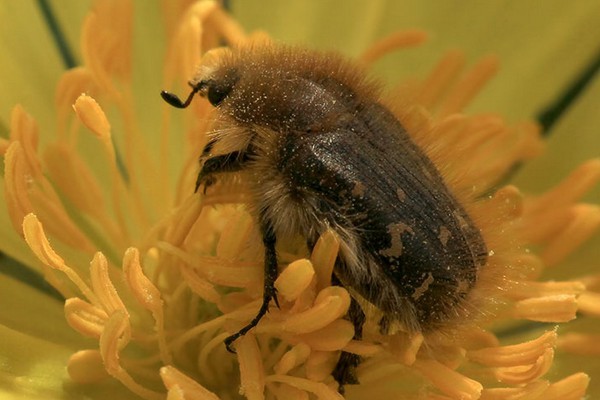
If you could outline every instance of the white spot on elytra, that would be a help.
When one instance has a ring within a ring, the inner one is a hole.
[[[430,285],[434,282],[434,278],[431,272],[429,272],[426,278],[418,288],[416,288],[411,297],[415,300],[417,300],[426,293]]]
[[[390,224],[387,226],[387,230],[390,236],[391,243],[389,248],[379,251],[379,254],[389,257],[400,257],[403,251],[403,247],[401,235],[405,232],[412,234],[414,234],[413,229],[409,226],[403,223],[399,223],[395,224]]]
[[[407,196],[404,190],[400,188],[398,188],[396,192],[397,198],[402,202],[404,202],[406,200]]]
[[[451,237],[452,236],[450,232],[446,226],[441,226],[440,229],[438,237],[443,246],[446,247],[448,241]]]

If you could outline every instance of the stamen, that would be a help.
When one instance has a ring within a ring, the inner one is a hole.
[[[456,398],[468,400],[472,399],[475,400],[480,398],[483,387],[479,382],[472,380],[457,372],[434,360],[417,359],[413,366],[437,388],[443,393],[452,398]]]
[[[512,388],[498,388],[484,389],[482,393],[482,399],[489,400],[496,400],[539,399],[543,398],[542,395],[550,386],[549,382],[544,380],[540,380],[528,384],[522,387]]]
[[[332,352],[325,352],[312,350],[305,364],[306,376],[308,379],[314,382],[322,382],[329,377],[334,369],[339,358],[339,354]]]
[[[515,186],[509,185],[497,190],[490,201],[490,206],[498,210],[498,212],[510,219],[515,219],[521,216],[523,212],[523,196]]]
[[[337,319],[343,317],[346,313],[350,304],[350,297],[348,293],[344,288],[338,287],[329,287],[324,289],[318,294],[314,305],[311,309],[298,313],[289,315],[286,319],[277,324],[286,332],[300,334],[312,332],[323,328]],[[260,325],[257,328],[258,331],[268,328],[272,321],[266,322],[262,325],[262,329]]]
[[[246,40],[246,35],[241,25],[220,7],[215,7],[212,13],[208,16],[207,21],[211,27],[215,28],[226,40],[230,45],[234,46],[238,45]]]
[[[351,322],[343,319],[338,319],[321,329],[301,335],[298,335],[298,340],[308,345],[312,350],[321,351],[327,351],[331,352],[343,349],[350,352],[349,348],[358,348],[359,346],[351,347],[351,341],[354,335],[354,328]]]
[[[522,281],[520,282],[516,282],[508,294],[513,299],[522,299],[540,297],[559,295],[579,295],[584,292],[585,286],[581,281],[569,281],[557,282],[551,281],[547,282],[527,281]]]
[[[240,389],[240,394],[244,396],[249,400],[259,400],[264,399],[264,393],[265,381],[264,368],[262,364],[262,356],[254,335],[250,333],[238,339],[236,345],[236,349],[238,356],[241,382]]]
[[[534,214],[544,214],[573,203],[579,199],[600,181],[600,159],[593,159],[584,163],[572,172],[561,182],[553,188],[527,204],[529,213]]]
[[[228,260],[234,260],[238,259],[243,247],[247,244],[248,239],[254,230],[254,221],[248,213],[243,211],[239,211],[233,217],[229,219],[221,234],[216,250],[216,256]]]
[[[514,345],[485,348],[481,349],[468,351],[467,356],[470,360],[481,364],[493,367],[508,367],[526,365],[534,363],[545,353],[547,349],[552,348],[556,345],[557,337],[558,336],[556,330],[546,332],[536,339]]]
[[[119,245],[129,241],[124,235],[123,231],[115,221],[113,215],[109,215],[104,199],[104,195],[99,182],[90,170],[86,161],[81,158],[74,148],[65,143],[58,142],[48,146],[45,151],[44,158],[47,174],[63,196],[67,198],[77,212],[90,215],[103,231],[104,237],[111,238],[110,242],[116,246],[115,253],[119,253],[122,251]]]
[[[39,138],[38,126],[34,118],[27,114],[21,106],[17,105],[13,109],[11,113],[10,128],[10,142],[20,142],[28,169],[33,179],[39,179],[42,173],[41,163],[37,154],[37,150]]]
[[[101,381],[109,376],[104,366],[100,352],[97,350],[81,350],[73,354],[68,360],[67,369],[69,376],[72,380],[80,384],[93,384]]]
[[[281,272],[274,285],[277,290],[279,296],[283,297],[287,301],[291,302],[297,299],[303,291],[307,289],[313,280],[315,273],[311,262],[305,259],[301,259],[292,263]]]
[[[593,292],[589,291],[586,291],[579,297],[578,302],[578,309],[583,313],[599,317],[600,315],[600,293]]]
[[[309,355],[310,355],[311,349],[306,343],[300,343],[294,346],[287,352],[283,355],[278,363],[274,367],[274,373],[281,375],[285,375],[293,369],[302,364],[307,360]]]
[[[385,55],[394,51],[394,50],[417,46],[423,43],[428,37],[427,32],[420,30],[414,29],[403,31],[395,32],[379,40],[368,47],[368,49],[361,54],[358,59],[367,66],[373,63]]]
[[[70,326],[78,332],[87,337],[98,339],[100,338],[107,320],[108,320],[108,315],[104,310],[78,298],[71,298],[66,300],[64,307],[65,317]]]
[[[28,176],[28,169],[25,162],[22,148],[19,142],[15,141],[10,144],[6,152],[4,159],[5,172],[4,177],[4,188],[6,205],[13,227],[17,232],[21,233],[21,225],[24,217],[33,211],[33,206],[28,195],[28,188],[26,179],[22,179]]]
[[[266,377],[266,382],[274,382],[283,383],[314,394],[319,400],[342,400],[345,398],[334,389],[324,384],[324,383],[292,376],[284,375],[270,375]]]
[[[72,113],[71,108],[79,96],[83,93],[96,93],[100,91],[96,86],[90,71],[84,67],[75,67],[64,72],[57,84],[55,92],[55,107],[57,114],[57,128],[58,142],[68,143],[74,145],[75,142],[74,137],[67,137],[67,122]]]
[[[424,342],[424,337],[420,332],[413,335],[409,335],[403,332],[398,332],[390,338],[390,347],[389,351],[401,362],[405,365],[413,365],[417,358],[417,354]]]
[[[128,343],[131,337],[129,316],[123,311],[115,311],[110,317],[106,324],[100,340],[100,352],[107,372],[112,376],[118,380],[132,392],[143,398],[151,400],[164,400],[164,393],[159,393],[148,389],[138,384],[120,364],[120,352]]]
[[[514,385],[526,384],[527,383],[532,382],[541,377],[549,370],[552,365],[554,354],[554,350],[551,348],[547,348],[544,352],[536,361],[536,362],[530,365],[524,365],[512,367],[501,367],[494,370],[495,377],[500,381],[507,384]]]
[[[164,305],[160,292],[148,278],[144,274],[140,263],[138,250],[134,248],[128,248],[124,255],[122,268],[129,287],[139,304],[151,312],[155,322],[155,329],[158,335],[158,342],[162,363],[167,365],[172,363],[172,358],[167,348],[166,337],[164,322]]]
[[[441,117],[462,111],[465,106],[480,92],[483,87],[492,77],[497,71],[499,62],[497,57],[493,56],[487,56],[479,61],[454,87],[448,94],[440,107],[438,114]]]
[[[171,391],[181,394],[181,399],[196,400],[194,399],[209,400],[220,400],[218,396],[201,385],[197,381],[192,379],[185,375],[175,368],[171,366],[165,366],[160,369],[160,375],[165,385],[169,391],[167,398],[171,400]]]
[[[566,378],[554,383],[544,392],[543,397],[544,400],[577,400],[581,399],[585,396],[590,380],[589,375],[582,373],[576,373]]]
[[[117,311],[122,312],[127,316],[129,316],[127,310],[116,290],[112,282],[108,273],[108,263],[105,256],[101,252],[97,252],[94,257],[90,265],[90,276],[93,289],[98,298],[103,309],[110,315]]]
[[[210,283],[199,273],[197,269],[187,265],[181,265],[180,270],[182,276],[190,290],[191,290],[202,299],[211,303],[218,303],[221,296],[217,291],[214,286]]]
[[[555,295],[551,296],[547,296],[522,300],[516,303],[514,307],[514,312],[515,318],[518,318],[541,322],[566,322],[576,318],[577,306],[577,297],[573,295]]]
[[[563,260],[577,248],[586,241],[597,231],[600,226],[600,207],[594,205],[582,204],[577,204],[572,209],[570,222],[557,233],[551,239],[546,245],[541,257],[547,266],[554,266]]]
[[[28,214],[23,220],[23,232],[25,240],[32,251],[41,262],[50,267],[64,273],[79,289],[90,302],[95,305],[100,305],[100,301],[79,275],[74,270],[67,266],[62,258],[52,249],[41,224],[35,214]]]
[[[564,333],[559,336],[557,346],[558,350],[581,356],[600,356],[600,346],[597,345],[600,343],[600,334],[587,334],[570,332],[568,333]]]
[[[107,148],[108,152],[114,152],[114,151],[111,139],[111,126],[103,111],[97,102],[91,97],[85,94],[80,95],[72,106],[81,122],[93,133],[98,137]]]
[[[453,81],[457,78],[465,63],[465,57],[463,52],[455,50],[445,53],[436,66],[420,87],[416,101],[424,107],[428,109],[433,109],[442,99],[444,94],[448,89]]]
[[[317,290],[321,290],[331,285],[331,278],[335,261],[337,257],[340,245],[339,240],[335,234],[330,229],[320,236],[313,250],[311,257],[312,264],[316,273],[317,285]]]

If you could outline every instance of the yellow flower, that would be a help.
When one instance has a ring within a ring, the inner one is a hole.
[[[18,99],[41,114],[34,119],[22,106],[15,106],[6,121],[8,135],[0,143],[4,155],[2,251],[22,264],[18,268],[40,271],[52,288],[34,289],[35,279],[0,274],[0,330],[1,396],[23,398],[57,398],[90,395],[96,398],[130,398],[132,393],[146,399],[182,399],[277,398],[341,398],[331,372],[341,349],[364,357],[356,372],[361,385],[347,385],[347,398],[512,399],[577,399],[586,394],[593,358],[600,354],[597,334],[600,288],[596,245],[584,249],[585,259],[571,256],[600,226],[600,208],[582,201],[600,177],[600,160],[572,162],[558,174],[544,174],[544,186],[531,185],[541,195],[522,195],[515,186],[501,184],[515,166],[539,156],[544,145],[537,124],[509,121],[531,115],[556,86],[536,88],[527,84],[552,81],[554,74],[525,66],[526,54],[510,65],[518,78],[495,87],[501,108],[512,101],[519,104],[507,118],[474,110],[491,109],[492,98],[471,104],[497,69],[498,58],[490,56],[469,63],[463,52],[439,50],[436,62],[423,48],[419,67],[407,50],[377,60],[395,49],[421,45],[427,36],[420,29],[391,33],[370,44],[367,36],[355,37],[348,51],[356,53],[359,61],[378,70],[384,63],[402,64],[418,76],[395,85],[390,97],[405,127],[433,160],[482,231],[491,254],[467,308],[447,330],[426,335],[379,331],[375,311],[371,309],[362,340],[353,340],[353,327],[344,317],[351,301],[347,290],[331,285],[331,273],[340,243],[331,232],[323,234],[311,254],[299,243],[283,243],[279,248],[281,273],[276,283],[281,309],[273,307],[257,327],[236,342],[237,355],[227,354],[222,341],[254,317],[262,295],[262,249],[259,233],[244,205],[248,198],[240,181],[228,182],[203,195],[193,193],[198,158],[210,129],[211,105],[197,99],[186,112],[175,112],[157,97],[161,89],[183,88],[206,51],[224,44],[240,45],[249,40],[269,41],[263,32],[247,33],[214,2],[164,2],[160,13],[146,2],[136,3],[136,14],[130,1],[99,0],[82,22],[80,65],[60,74],[58,56],[48,55],[48,66],[23,63],[11,73],[26,76],[36,95]],[[365,24],[364,30],[385,29],[380,8],[356,8],[355,18],[313,4],[324,20],[303,18],[293,6],[272,2],[269,10],[291,10],[303,29],[337,19]],[[482,39],[468,23],[496,21],[497,9],[472,3],[482,15],[478,19],[440,6],[431,15],[452,19],[473,44]],[[580,134],[589,113],[584,104],[574,117],[561,120],[561,132]],[[527,185],[554,161],[543,157],[516,179]],[[289,23],[281,15],[272,21],[275,37],[285,37]],[[547,146],[562,160],[566,144],[553,137]],[[234,7],[242,18],[258,11],[242,1]],[[590,134],[586,158],[598,157],[597,139]],[[48,93],[56,94],[53,117],[48,116]],[[575,368],[560,369],[560,352]],[[399,69],[388,68],[388,74],[399,81]],[[530,16],[521,11],[516,21],[529,22]],[[537,82],[523,70],[546,76]],[[268,14],[262,9],[246,25]],[[56,92],[45,78],[57,78]],[[155,33],[164,29],[167,41]],[[67,43],[74,32],[64,31]],[[548,51],[553,41],[542,41]]]

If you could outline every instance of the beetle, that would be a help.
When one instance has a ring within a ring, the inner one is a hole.
[[[221,174],[243,171],[251,193],[251,210],[258,222],[264,246],[264,288],[262,305],[254,318],[239,331],[226,339],[225,344],[230,351],[233,342],[258,324],[268,310],[271,301],[278,302],[274,282],[278,274],[276,244],[281,237],[301,234],[311,248],[322,233],[331,228],[338,236],[341,244],[332,280],[378,308],[383,316],[380,324],[383,330],[397,322],[408,332],[429,332],[442,326],[463,308],[488,257],[486,244],[478,228],[446,183],[434,164],[413,140],[397,117],[384,104],[379,86],[356,64],[335,53],[319,52],[291,46],[271,44],[246,46],[224,52],[218,57],[209,57],[189,83],[192,89],[185,102],[165,90],[160,94],[171,106],[186,108],[196,94],[205,97],[216,109],[215,128],[200,158],[201,167],[195,188],[211,186]],[[358,382],[353,371],[359,361],[357,356],[343,352],[333,375],[341,385]],[[348,314],[355,327],[355,338],[360,338],[365,317],[357,302],[353,301]]]

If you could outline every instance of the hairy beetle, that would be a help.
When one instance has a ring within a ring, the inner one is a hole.
[[[169,92],[162,92],[163,99],[175,107],[186,107],[197,92],[218,109],[215,129],[201,157],[201,167],[196,187],[212,184],[220,173],[244,171],[253,197],[251,206],[259,224],[265,249],[263,303],[257,315],[243,329],[224,340],[229,350],[235,340],[257,325],[268,309],[271,300],[277,301],[274,285],[277,273],[276,239],[286,235],[302,234],[311,246],[326,229],[333,229],[341,239],[341,248],[334,271],[334,283],[343,285],[377,307],[383,313],[382,328],[395,321],[411,332],[432,331],[455,315],[477,280],[478,272],[487,261],[487,248],[479,230],[448,187],[432,162],[414,142],[394,114],[382,104],[377,85],[367,77],[360,67],[337,55],[278,45],[264,45],[232,50],[202,66],[190,84],[193,90],[185,102]],[[342,384],[356,382],[352,369],[358,362],[357,357],[344,353],[333,376]],[[355,301],[348,314],[355,326],[355,336],[360,337],[364,315]],[[220,154],[213,154],[213,147],[221,144]]]

